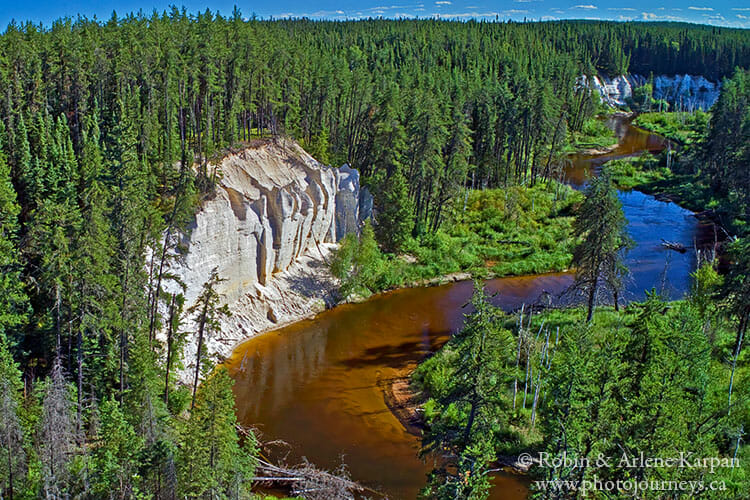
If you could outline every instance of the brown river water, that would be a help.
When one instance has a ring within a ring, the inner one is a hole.
[[[332,469],[345,461],[353,479],[394,499],[415,499],[433,462],[418,459],[419,439],[408,433],[385,405],[383,384],[412,370],[420,359],[439,348],[460,325],[473,287],[469,281],[436,287],[404,289],[381,294],[363,303],[343,305],[287,327],[255,337],[241,344],[226,363],[236,383],[234,389],[240,422],[258,428],[264,441],[282,440],[288,444],[276,447],[276,458],[286,456],[288,463],[298,463],[302,456],[324,468]],[[655,288],[672,297],[679,297],[689,288],[689,274],[695,266],[693,252],[682,254],[661,249],[661,239],[680,242],[691,248],[699,230],[697,221],[686,210],[635,191],[620,193],[631,234],[637,245],[627,258],[632,275],[627,285],[626,299],[641,299],[645,290]],[[573,155],[566,177],[575,186],[580,186],[605,160],[664,148],[664,139],[629,126],[627,121],[619,117],[612,124],[621,139],[618,148],[601,156]],[[555,295],[566,289],[573,280],[569,273],[493,279],[486,283],[488,291],[498,292],[493,301],[508,311],[535,301],[545,292]],[[509,473],[495,476],[491,499],[515,500],[527,498],[527,478]]]

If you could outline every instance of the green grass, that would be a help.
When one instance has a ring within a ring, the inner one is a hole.
[[[634,189],[652,195],[663,195],[684,208],[696,212],[720,208],[721,201],[714,193],[710,186],[697,175],[691,174],[677,174],[666,168],[661,161],[649,154],[637,157],[613,160],[605,164],[604,169],[610,173],[614,182],[619,189],[628,190]]]
[[[627,190],[636,189],[642,190],[642,186],[660,182],[673,176],[672,172],[664,166],[660,166],[658,161],[651,154],[646,154],[636,157],[612,160],[605,164],[604,170],[608,172],[619,189]]]
[[[575,242],[572,236],[573,207],[582,200],[581,194],[564,185],[540,183],[533,187],[512,187],[505,189],[474,191],[469,194],[464,212],[463,200],[458,200],[449,218],[438,232],[409,242],[404,250],[417,260],[406,272],[411,279],[424,279],[456,272],[466,272],[479,277],[529,274],[565,270],[569,267]]]
[[[573,152],[585,149],[605,149],[617,143],[617,139],[612,129],[606,126],[604,122],[598,118],[591,118],[585,122],[580,132],[573,132],[567,150]]]
[[[689,174],[671,174],[660,180],[655,180],[637,185],[637,189],[648,194],[664,194],[677,204],[689,210],[696,212],[712,209],[719,209],[723,201],[718,197],[711,187],[697,176]]]
[[[576,242],[572,234],[575,209],[584,196],[566,185],[555,182],[545,183],[539,182],[534,187],[518,186],[501,189],[470,191],[466,197],[460,196],[449,209],[446,219],[438,231],[408,240],[398,255],[370,251],[355,270],[342,272],[338,265],[332,267],[333,273],[346,281],[355,272],[359,281],[352,287],[358,297],[366,297],[374,292],[421,283],[455,273],[463,273],[476,278],[544,273],[568,269]],[[362,253],[361,248],[348,248],[358,243],[355,238],[342,244],[332,262],[339,262],[339,256]],[[347,259],[344,267],[348,269],[351,265]]]
[[[693,113],[681,112],[652,112],[640,114],[633,122],[636,126],[656,133],[681,144],[690,144],[696,141],[699,137],[698,131],[705,130],[710,116],[709,114],[701,111],[697,111]]]

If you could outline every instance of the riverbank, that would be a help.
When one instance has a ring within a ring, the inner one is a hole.
[[[613,115],[600,115],[597,117],[591,118],[584,123],[580,131],[573,132],[570,142],[567,147],[567,153],[596,155],[597,154],[605,154],[615,149],[618,145],[618,138],[615,132],[603,122],[603,116],[615,116]]]
[[[681,145],[688,145],[693,143],[700,138],[700,131],[706,129],[710,117],[709,113],[698,110],[690,113],[686,112],[652,112],[640,113],[633,121],[633,125],[650,132],[658,134],[668,139]]]
[[[550,272],[562,272],[569,268],[576,240],[573,234],[573,224],[576,207],[583,199],[582,194],[569,186],[555,181],[538,181],[532,186],[512,186],[502,189],[469,190],[453,203],[445,207],[446,221],[442,228],[407,240],[397,254],[386,254],[378,248],[371,230],[363,230],[361,238],[346,238],[332,261],[333,274],[340,279],[344,296],[358,301],[378,292],[413,286],[433,285],[473,278],[485,279],[504,276],[520,276]]]
[[[439,284],[436,280],[449,282],[444,285],[400,289],[373,295],[361,304],[346,304],[326,310],[315,317],[257,337],[239,347],[226,364],[236,381],[234,388],[240,422],[260,428],[264,441],[281,439],[290,444],[290,457],[304,457],[331,470],[340,466],[342,453],[353,478],[388,493],[391,498],[416,498],[431,465],[418,459],[420,415],[406,378],[417,364],[438,350],[464,323],[472,288],[467,274],[447,274],[440,278],[429,278],[418,285]],[[625,195],[624,207],[635,227],[644,229],[633,234],[638,243],[630,265],[635,273],[627,286],[627,296],[641,298],[644,289],[660,288],[660,279],[652,269],[665,269],[665,258],[670,263],[665,279],[675,285],[677,296],[687,290],[691,262],[685,255],[660,250],[661,237],[690,244],[695,220],[675,205],[656,202],[652,197]],[[571,274],[549,274],[486,280],[485,287],[494,304],[509,312],[547,297],[556,297],[571,286]],[[526,477],[502,474],[494,478],[493,499],[525,499],[529,489]],[[636,150],[652,150],[659,142],[618,122],[627,134],[623,147],[613,155],[631,154]],[[595,170],[597,158],[574,156],[570,167],[588,175]],[[499,449],[498,454],[511,457],[529,446]],[[528,419],[530,410],[528,404],[521,418]],[[524,421],[510,423],[518,428]],[[533,434],[527,441],[539,440]]]

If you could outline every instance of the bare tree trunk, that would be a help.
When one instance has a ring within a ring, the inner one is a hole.
[[[204,336],[204,331],[210,300],[207,299],[204,304],[199,326],[199,330],[198,343],[196,357],[196,362],[191,408],[193,410],[195,403],[196,395],[199,378],[201,362],[201,354],[203,346]]]
[[[522,334],[522,326],[519,326],[518,333],[518,338],[517,355],[514,374],[513,401],[513,409],[516,410],[516,400],[518,385],[518,370],[520,363],[521,346]],[[520,318],[519,325],[522,325],[523,319],[523,313],[524,305],[522,305]]]
[[[588,310],[586,322],[590,323],[593,317],[594,310],[595,304],[595,300],[598,284],[598,275],[593,278],[593,282],[589,290],[588,305]]]
[[[737,342],[732,362],[732,366],[730,378],[728,400],[728,410],[727,415],[729,415],[731,411],[731,401],[732,397],[733,383],[735,372],[737,360],[739,355],[741,351],[743,339],[747,321],[747,315],[742,320],[739,329]]]
[[[165,379],[164,401],[166,406],[168,405],[169,395],[169,382],[171,363],[173,336],[175,294],[173,294],[170,306],[169,321],[169,325],[167,335],[167,345]]]
[[[539,396],[541,377],[541,367],[538,373],[536,387],[535,391],[532,406],[531,423],[532,429],[535,425],[537,407]]]

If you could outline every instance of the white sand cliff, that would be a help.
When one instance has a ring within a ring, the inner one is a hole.
[[[345,234],[358,230],[360,215],[360,189],[358,172],[345,166],[339,169],[326,166],[318,162],[292,141],[280,139],[263,143],[225,157],[217,166],[220,180],[214,196],[202,203],[189,234],[182,243],[185,250],[169,270],[185,284],[185,310],[193,305],[214,268],[223,281],[215,287],[233,315],[221,322],[221,331],[206,339],[207,354],[219,358],[229,355],[237,343],[258,333],[311,316],[333,304],[336,285],[325,261],[338,240]],[[186,380],[194,369],[197,335],[191,332],[183,352],[184,368],[182,378]],[[190,318],[186,323],[187,331],[196,332]],[[179,291],[175,282],[166,286],[172,292]]]

